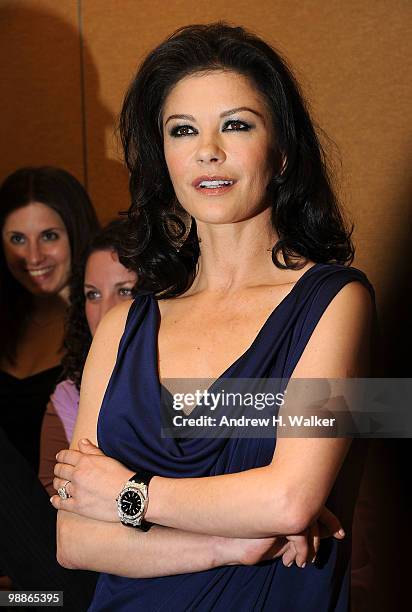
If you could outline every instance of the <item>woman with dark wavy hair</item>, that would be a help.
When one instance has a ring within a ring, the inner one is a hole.
[[[223,383],[239,379],[345,378],[368,375],[370,330],[373,313],[373,290],[363,273],[348,266],[353,257],[353,248],[329,180],[321,146],[295,80],[280,55],[263,40],[241,28],[219,23],[183,27],[147,55],[127,93],[121,116],[121,133],[131,180],[130,237],[124,253],[138,272],[138,291],[132,306],[119,306],[104,319],[94,339],[83,376],[80,409],[71,449],[59,452],[52,503],[58,510],[58,558],[65,567],[94,569],[102,572],[90,610],[267,610],[273,612],[344,610],[348,607],[350,537],[339,542],[339,521],[325,506],[338,513],[350,535],[350,514],[354,494],[344,486],[353,449],[349,438],[283,437],[274,426],[272,437],[205,437],[161,438],[161,397],[172,379],[213,379],[209,391],[218,391]],[[190,415],[203,414],[199,403]],[[319,534],[328,536],[319,545]]]
[[[116,219],[103,228],[93,239],[89,246],[83,262],[75,268],[71,279],[70,288],[71,301],[68,314],[64,343],[66,351],[62,361],[63,371],[63,381],[59,382],[50,399],[42,424],[40,456],[39,478],[50,495],[54,492],[52,485],[56,453],[71,441],[78,410],[80,383],[85,362],[94,335],[100,321],[109,309],[119,303],[132,298],[132,291],[137,279],[134,271],[128,269],[120,263],[118,253],[126,234],[125,219]]]

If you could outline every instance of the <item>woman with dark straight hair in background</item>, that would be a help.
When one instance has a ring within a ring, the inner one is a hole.
[[[84,371],[78,419],[70,449],[59,452],[52,503],[58,510],[58,558],[65,567],[102,571],[90,611],[133,612],[137,610],[209,611],[327,612],[348,610],[351,516],[356,488],[346,486],[354,451],[350,439],[331,437],[283,437],[274,426],[270,437],[162,437],[161,400],[170,379],[212,379],[210,390],[218,392],[227,379],[349,378],[368,374],[370,329],[373,312],[373,291],[363,272],[348,266],[353,260],[353,246],[329,180],[322,149],[294,77],[278,53],[263,40],[241,28],[220,24],[184,26],[151,52],[143,62],[127,94],[121,116],[121,133],[131,179],[130,238],[123,251],[139,275],[135,302],[114,308],[98,327]],[[339,518],[349,535],[341,541]],[[200,404],[190,414],[201,415]]]
[[[72,592],[66,595],[66,609],[77,609],[73,602],[84,601],[82,592],[90,592],[90,583],[78,576],[70,577],[56,565],[53,551],[55,515],[37,478],[40,443],[40,430],[49,397],[62,373],[64,326],[69,300],[69,283],[73,267],[80,265],[89,241],[99,226],[95,211],[88,195],[77,179],[63,169],[52,167],[28,167],[19,169],[8,176],[0,186],[0,321],[1,331],[0,358],[0,448],[1,454],[0,493],[2,513],[1,523],[0,571],[11,578],[15,589],[53,589],[65,584]]]
[[[63,355],[64,322],[69,300],[69,282],[72,268],[80,263],[91,238],[98,228],[98,221],[88,194],[76,178],[64,170],[52,167],[30,167],[19,169],[7,177],[0,187],[0,224],[1,236],[0,259],[0,320],[2,341],[0,349],[0,425],[10,440],[28,461],[36,473],[38,469],[40,430],[42,418],[50,395],[61,373],[61,362]]]

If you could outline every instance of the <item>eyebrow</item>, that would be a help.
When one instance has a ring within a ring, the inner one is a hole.
[[[129,283],[133,283],[134,285],[135,281],[131,279],[130,280],[126,280],[121,282],[116,283],[115,286],[116,287],[120,287],[125,285]]]
[[[129,283],[133,283],[133,285],[135,281],[130,279],[131,280],[120,281],[122,282],[115,283],[114,287],[120,287],[125,285]],[[96,289],[98,289],[99,288],[91,284],[85,283],[84,282],[84,287]]]
[[[64,229],[61,227],[52,227],[43,230],[42,229],[40,233],[45,233],[53,231],[61,231]],[[5,233],[8,234],[19,234],[24,235],[24,232],[23,232],[19,230],[9,230]]]
[[[252,113],[259,117],[264,121],[263,115],[257,111],[249,107],[243,106],[225,111],[220,114],[219,117],[222,118],[235,114],[241,111],[247,111]],[[169,116],[165,123],[165,125],[172,119],[183,119],[187,120],[196,121],[195,116],[184,114],[174,114]]]

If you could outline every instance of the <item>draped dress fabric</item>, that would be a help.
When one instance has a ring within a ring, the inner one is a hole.
[[[158,375],[157,339],[160,317],[157,301],[152,294],[140,294],[132,304],[120,344],[116,363],[105,394],[98,421],[98,443],[104,453],[119,460],[133,470],[142,469],[166,477],[200,477],[237,472],[270,464],[276,444],[275,433],[273,438],[230,438],[174,439],[161,437],[161,386]],[[194,573],[145,579],[135,579],[101,573],[90,611],[143,612],[223,611],[318,612],[329,611],[342,612],[349,607],[350,536],[343,543],[330,538],[322,540],[318,564],[308,564],[303,570],[295,565],[287,569],[279,559],[250,566],[228,566]],[[352,281],[358,281],[368,288],[373,296],[373,290],[365,275],[357,269],[335,264],[315,264],[302,275],[290,292],[270,315],[251,345],[219,378],[290,378],[311,335],[327,306],[343,286]],[[337,482],[327,506],[345,514],[347,490],[340,490]],[[250,516],[253,522],[253,503]]]

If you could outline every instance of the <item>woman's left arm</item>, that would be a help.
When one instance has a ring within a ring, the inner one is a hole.
[[[317,518],[330,492],[350,445],[350,440],[342,438],[281,438],[277,440],[276,450],[270,465],[237,473],[210,477],[173,479],[154,476],[149,487],[149,501],[146,520],[157,524],[198,533],[233,537],[260,538],[302,532]],[[327,378],[336,379],[368,376],[370,339],[373,308],[369,291],[356,281],[346,285],[329,304],[314,331],[293,373],[295,378]],[[116,520],[115,509],[111,500],[111,520]],[[109,501],[102,498],[100,504],[109,508]]]

